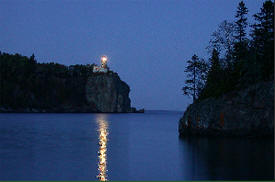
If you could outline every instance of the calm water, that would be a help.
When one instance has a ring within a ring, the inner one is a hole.
[[[274,163],[274,147],[273,140],[259,139],[188,138],[180,139],[177,131],[178,121],[183,113],[177,112],[166,112],[154,111],[143,114],[0,114],[0,180],[97,180],[97,175],[100,179],[117,180],[187,180],[210,179],[273,179]]]

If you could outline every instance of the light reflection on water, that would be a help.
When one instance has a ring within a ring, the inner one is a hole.
[[[97,120],[98,128],[98,132],[99,138],[98,136],[99,141],[98,160],[98,174],[97,178],[101,181],[107,181],[107,152],[108,134],[108,123],[106,119],[106,115],[100,115],[95,119]]]
[[[107,181],[107,152],[108,134],[108,123],[106,119],[106,115],[99,115],[96,119],[96,120],[98,127],[97,132],[98,130],[98,137],[99,141],[98,142],[99,146],[98,155],[98,171],[99,173],[97,177],[100,181]]]

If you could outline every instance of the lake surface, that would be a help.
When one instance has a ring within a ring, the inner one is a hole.
[[[0,180],[106,180],[193,180],[206,179],[245,180],[273,179],[274,163],[274,141],[270,139],[206,138],[188,138],[182,139],[178,137],[178,120],[182,116],[182,112],[149,111],[143,114],[21,114],[0,114]]]

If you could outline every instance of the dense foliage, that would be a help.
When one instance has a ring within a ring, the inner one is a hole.
[[[31,108],[43,109],[64,107],[74,107],[81,106],[86,104],[85,95],[85,87],[88,76],[93,73],[92,72],[93,65],[79,65],[67,66],[55,63],[37,63],[34,56],[28,57],[17,54],[12,55],[10,54],[0,52],[0,107],[16,109],[23,108]]]
[[[195,102],[210,97],[217,97],[225,93],[235,90],[246,88],[251,85],[260,82],[274,80],[274,2],[269,0],[264,2],[260,12],[254,15],[255,23],[249,26],[251,27],[250,38],[247,34],[247,15],[248,11],[243,0],[239,3],[235,17],[235,22],[223,21],[212,35],[209,46],[207,48],[211,55],[208,64],[207,69],[201,69],[197,72],[189,68],[193,65],[193,61],[187,61],[187,66],[185,71],[189,73],[188,78],[185,82],[186,84],[183,89],[185,95],[192,95]],[[205,83],[199,87],[190,84],[190,78],[197,77],[198,73],[206,75],[206,78],[203,77],[191,83]],[[205,68],[204,62],[197,62],[197,68]],[[188,88],[194,92],[186,92],[187,88]]]

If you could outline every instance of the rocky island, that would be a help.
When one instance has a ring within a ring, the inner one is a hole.
[[[102,112],[119,113],[138,112],[136,109],[131,107],[131,101],[129,97],[130,88],[125,82],[121,80],[118,74],[112,71],[105,64],[106,68],[100,68],[99,71],[95,71],[95,68],[99,68],[95,64],[67,66],[51,62],[52,63],[37,63],[34,56],[28,57],[17,54],[12,55],[10,54],[0,52],[1,75],[0,80],[0,112],[21,112],[25,113],[34,112],[52,112],[56,113],[63,112],[73,113],[78,112]]]

